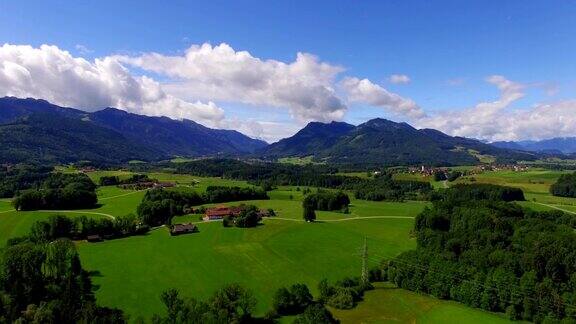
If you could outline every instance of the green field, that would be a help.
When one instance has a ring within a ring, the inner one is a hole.
[[[250,201],[242,202],[276,210],[277,216],[263,221],[263,225],[251,229],[223,228],[220,222],[199,222],[199,215],[189,215],[173,218],[175,223],[198,222],[199,233],[175,237],[170,236],[166,228],[158,228],[146,235],[97,243],[78,242],[83,266],[92,272],[98,300],[102,305],[121,308],[134,318],[138,315],[148,316],[163,310],[158,295],[167,288],[179,288],[183,295],[204,298],[226,283],[238,282],[251,289],[258,299],[257,314],[262,315],[269,309],[272,295],[277,288],[299,282],[307,283],[315,294],[316,286],[321,279],[337,280],[345,276],[359,276],[361,262],[358,251],[367,237],[371,264],[375,264],[382,258],[388,258],[415,247],[415,241],[410,235],[414,218],[428,203],[422,202],[371,202],[352,199],[349,214],[330,212],[317,212],[318,222],[305,224],[301,218],[302,188],[285,186],[270,192],[270,200]],[[445,323],[464,318],[470,323],[503,321],[502,317],[399,289],[382,288],[368,293],[356,309],[345,311],[334,310],[335,315],[345,323],[367,322],[424,322]],[[93,217],[112,217],[133,213],[146,192],[120,189],[116,187],[100,187],[98,191],[100,207],[91,210],[58,212],[72,217],[84,214]],[[8,200],[0,200],[0,236],[6,239],[26,234],[33,222],[55,213],[51,211],[14,212]],[[203,191],[209,185],[248,186],[247,182],[161,173],[152,173],[149,177],[177,183],[175,190],[192,190]],[[533,184],[525,179],[514,182],[512,176],[505,183],[538,188],[544,197],[547,190],[543,184]],[[126,171],[91,172],[89,176],[96,181],[103,175],[130,176]],[[541,209],[551,208],[528,200],[524,205]],[[499,176],[486,173],[481,179],[488,182]],[[539,177],[553,181],[558,174]]]
[[[334,315],[344,323],[452,323],[456,324],[465,323],[512,323],[501,315],[470,308],[456,302],[442,301],[435,298],[396,288],[389,284],[383,283],[377,283],[374,290],[366,293],[364,301],[352,310],[341,310],[331,309]]]
[[[350,275],[358,275],[360,270],[360,259],[358,253],[364,237],[368,238],[369,247],[383,256],[391,257],[401,252],[415,247],[415,241],[408,236],[413,224],[413,217],[427,204],[419,202],[397,203],[379,203],[353,200],[350,214],[331,212],[318,212],[318,222],[311,224],[303,222],[301,218],[301,192],[291,187],[284,187],[271,193],[272,200],[245,201],[263,208],[272,208],[278,213],[276,217],[265,220],[263,225],[253,229],[223,228],[219,222],[199,223],[200,233],[175,238],[170,236],[165,228],[158,229],[145,236],[104,242],[96,244],[82,243],[79,246],[84,266],[99,273],[93,280],[100,287],[97,293],[98,300],[105,305],[121,307],[131,314],[144,312],[147,316],[162,309],[157,297],[165,289],[178,286],[184,294],[204,298],[226,282],[239,282],[252,289],[259,300],[258,311],[261,315],[269,309],[272,294],[279,287],[298,282],[305,282],[315,289],[316,284],[324,277],[334,280]],[[173,222],[199,222],[199,215],[188,215],[174,218]]]
[[[554,171],[542,169],[529,169],[531,170],[521,172],[509,171],[489,171],[474,175],[459,178],[455,183],[469,183],[473,182],[482,183],[487,183],[515,187],[522,189],[528,202],[523,203],[523,205],[540,210],[554,208],[570,212],[576,212],[576,199],[570,198],[552,196],[549,191],[550,186],[557,180],[560,175],[574,171]]]

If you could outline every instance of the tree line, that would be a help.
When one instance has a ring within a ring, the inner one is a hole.
[[[111,186],[131,184],[136,184],[144,182],[156,182],[157,180],[149,178],[147,174],[134,174],[129,177],[124,179],[123,179],[118,176],[104,176],[100,177],[99,182],[99,186]]]
[[[303,211],[303,217],[305,221],[310,222],[314,221],[316,218],[315,210],[329,211],[340,211],[348,214],[348,206],[350,202],[348,195],[341,191],[337,192],[319,190],[315,193],[310,193],[305,196],[302,203]]]
[[[81,173],[77,174],[52,173],[46,178],[37,189],[31,189],[21,192],[13,201],[14,209],[23,211],[28,210],[51,209],[74,209],[93,208],[97,203],[96,186],[87,175]]]
[[[551,194],[555,196],[568,197],[576,198],[576,172],[570,174],[565,174],[561,175],[555,183],[551,185],[550,190]]]
[[[455,300],[470,306],[496,312],[505,312],[510,319],[540,322],[547,321],[576,321],[576,217],[559,211],[534,211],[508,201],[522,199],[522,195],[513,190],[496,186],[474,185],[459,185],[444,191],[434,200],[432,208],[427,208],[417,216],[414,229],[417,239],[417,248],[384,263],[379,274],[402,288],[430,294],[438,298]]]
[[[14,166],[0,165],[0,198],[11,198],[18,194],[19,191],[30,189],[38,189],[42,183],[50,174],[53,170],[52,166],[32,165],[19,164]]]
[[[209,186],[204,193],[200,194],[194,191],[185,191],[165,190],[160,188],[147,191],[141,203],[137,208],[137,213],[142,223],[151,226],[157,226],[170,223],[171,219],[175,216],[187,214],[191,207],[208,203],[217,203],[233,201],[269,199],[267,193],[260,189],[252,187],[241,188],[237,187]]]
[[[103,238],[110,239],[144,234],[149,231],[149,227],[142,224],[136,215],[131,214],[124,216],[115,217],[114,219],[106,218],[92,218],[83,215],[71,218],[66,215],[50,215],[47,220],[41,220],[34,222],[27,236],[10,239],[8,243],[13,244],[22,241],[29,241],[35,243],[47,243],[60,238],[65,238],[73,240],[81,240],[93,235],[97,235]]]

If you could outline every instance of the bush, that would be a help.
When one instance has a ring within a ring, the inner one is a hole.
[[[321,304],[313,304],[308,306],[305,310],[301,315],[297,316],[293,323],[296,324],[332,324],[340,322],[335,319],[331,313]]]

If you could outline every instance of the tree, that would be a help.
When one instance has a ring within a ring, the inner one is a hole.
[[[323,305],[319,304],[313,304],[308,306],[302,314],[296,317],[294,324],[328,324],[339,323],[333,316]]]
[[[304,206],[303,211],[303,217],[305,221],[309,222],[313,222],[316,218],[315,210],[309,206]]]
[[[294,284],[289,289],[283,288],[278,289],[274,295],[272,303],[274,311],[278,314],[283,315],[291,315],[300,313],[313,302],[313,298],[308,288],[305,284]]]
[[[228,322],[242,322],[251,318],[252,317],[252,313],[256,305],[256,300],[250,291],[237,284],[229,284],[218,290],[209,301],[210,307],[223,319]]]

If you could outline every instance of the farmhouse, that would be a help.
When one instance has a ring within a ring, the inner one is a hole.
[[[207,209],[204,218],[202,219],[206,221],[222,219],[227,216],[234,217],[238,215],[242,211],[242,207],[234,207],[218,206],[220,207],[216,207]]]
[[[170,234],[173,236],[197,232],[198,230],[196,225],[191,223],[188,223],[184,224],[176,224],[171,226],[170,230]]]

